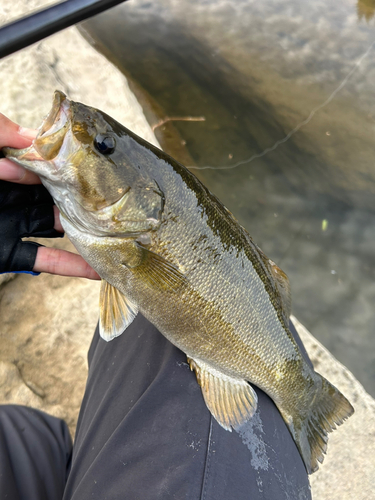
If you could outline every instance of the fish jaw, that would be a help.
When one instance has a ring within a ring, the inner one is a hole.
[[[119,147],[123,131],[107,121],[103,113],[87,106],[70,100],[61,91],[55,91],[51,110],[41,125],[37,136],[30,147],[21,150],[5,147],[4,152],[8,158],[36,174],[51,194],[64,218],[83,230],[97,235],[126,236],[155,230],[159,227],[164,204],[164,196],[153,179],[140,175],[137,168],[132,168],[124,161],[121,169],[116,162],[119,158],[119,152],[111,156],[100,153],[95,144],[97,137],[104,134],[112,138]]]
[[[30,147],[22,149],[4,148],[4,153],[8,158],[43,178],[48,179],[53,182],[57,181],[59,177],[58,172],[58,167],[62,163],[58,161],[59,156],[67,153],[67,149],[78,149],[72,147],[72,140],[71,134],[67,134],[69,127],[71,117],[70,102],[62,92],[56,90],[51,110],[44,120],[36,137]]]

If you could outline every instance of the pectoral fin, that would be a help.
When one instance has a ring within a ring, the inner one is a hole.
[[[102,279],[100,295],[100,312],[99,331],[100,335],[104,340],[109,341],[118,336],[128,327],[138,313],[138,309],[136,305],[124,296],[121,292],[104,280]]]
[[[237,428],[251,418],[255,412],[257,407],[257,395],[251,386],[244,380],[231,377],[217,370],[203,362],[188,358],[191,370],[195,371],[198,382],[201,387],[204,399],[207,406],[210,411],[219,424],[225,429],[231,431],[232,427]]]
[[[179,290],[188,283],[186,278],[176,266],[169,262],[163,257],[143,247],[136,242],[132,242],[132,247],[128,249],[129,257],[123,264],[149,286],[158,288],[170,292]]]

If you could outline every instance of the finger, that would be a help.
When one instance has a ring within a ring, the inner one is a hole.
[[[39,247],[33,270],[35,272],[46,272],[51,274],[55,274],[63,276],[80,277],[96,280],[100,280],[99,276],[80,255],[69,252],[68,251],[44,247]]]
[[[25,169],[19,165],[13,162],[8,159],[0,159],[0,179],[11,182],[25,184],[41,184],[41,180],[36,174],[29,171]]]
[[[57,207],[55,206],[53,206],[54,216],[54,229],[59,232],[64,233],[64,230],[61,224],[60,217],[60,213]]]
[[[32,129],[22,128],[17,124],[12,121],[4,115],[0,113],[0,149],[5,146],[17,148],[21,149],[29,146],[36,135],[37,131]]]

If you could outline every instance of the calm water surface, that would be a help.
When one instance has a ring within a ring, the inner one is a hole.
[[[375,395],[375,164],[375,30],[373,18],[375,3],[370,0],[355,1],[237,0],[160,0],[151,2],[134,0],[93,19],[83,25],[92,42],[127,75],[143,105],[150,122],[155,125],[163,118],[178,117],[185,120],[167,122],[155,130],[165,150],[193,168],[194,172],[231,210],[265,252],[288,274],[292,286],[293,312],[320,341],[357,376],[371,394]]]

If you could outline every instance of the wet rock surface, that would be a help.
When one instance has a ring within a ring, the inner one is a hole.
[[[74,432],[87,374],[86,355],[98,317],[99,282],[47,275],[37,277],[18,275],[9,282],[0,281],[0,404],[12,403],[33,406],[65,419]],[[101,56],[71,28],[0,62],[2,106],[1,111],[25,127],[39,126],[42,116],[48,112],[53,92],[57,87],[73,98],[101,108],[148,140],[154,140],[140,107],[128,89],[126,79]],[[375,403],[349,371],[339,363],[296,321],[297,327],[317,370],[337,386],[350,399],[357,413],[329,437],[328,455],[320,470],[311,477],[313,497],[320,500],[371,499],[374,491]],[[0,22],[3,23],[42,4],[42,2],[7,2],[0,12]],[[70,243],[66,239],[43,242],[72,250]]]

